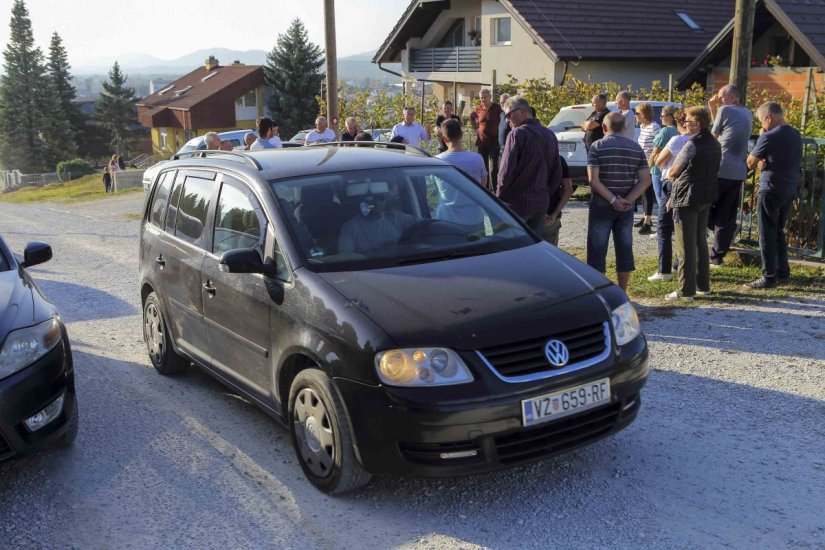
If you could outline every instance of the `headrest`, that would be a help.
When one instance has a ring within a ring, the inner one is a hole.
[[[348,184],[346,188],[346,195],[349,197],[358,196],[362,196],[370,194],[387,194],[389,191],[389,186],[388,182],[378,181],[376,182],[360,182]]]
[[[301,189],[301,202],[304,204],[313,204],[333,202],[334,196],[332,188],[327,184],[326,184],[303,187]]]

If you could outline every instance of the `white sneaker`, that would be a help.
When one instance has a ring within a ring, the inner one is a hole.
[[[648,281],[655,282],[666,282],[672,280],[672,274],[664,274],[658,272],[647,278]]]
[[[673,292],[665,296],[665,300],[670,301],[679,301],[683,300],[688,301],[693,301],[693,297],[687,297],[683,296],[677,291],[673,291]]]
[[[701,296],[707,296],[712,294],[712,291],[710,290],[705,291],[696,289],[696,295]]]

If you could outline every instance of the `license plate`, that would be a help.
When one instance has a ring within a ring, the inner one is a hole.
[[[563,142],[558,144],[559,150],[560,153],[564,153],[575,152],[576,148],[576,143]]]
[[[610,378],[604,378],[598,380],[522,401],[523,426],[530,426],[550,421],[593,408],[610,402]]]

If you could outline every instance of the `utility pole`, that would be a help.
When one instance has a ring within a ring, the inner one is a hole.
[[[735,21],[729,78],[729,83],[734,85],[742,92],[742,105],[746,103],[748,77],[750,65],[755,11],[755,0],[736,0]]]
[[[326,65],[327,117],[329,126],[338,138],[339,133],[337,81],[337,63],[336,42],[334,0],[324,0],[325,38]]]

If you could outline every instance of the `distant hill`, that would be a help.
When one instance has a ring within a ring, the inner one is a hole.
[[[116,59],[122,70],[130,77],[140,75],[161,75],[182,76],[200,65],[211,55],[217,58],[222,64],[227,65],[235,61],[251,65],[264,65],[268,52],[261,50],[240,51],[223,48],[212,48],[199,50],[173,60],[162,60],[150,55],[135,53],[119,55],[117,59],[102,57],[90,60],[84,64],[73,68],[74,76],[107,74]],[[374,52],[364,52],[364,53],[338,58],[338,75],[340,81],[358,81],[366,79],[384,80],[389,79],[396,80],[394,76],[380,70],[377,65],[371,63]],[[398,66],[389,68],[397,72]]]

